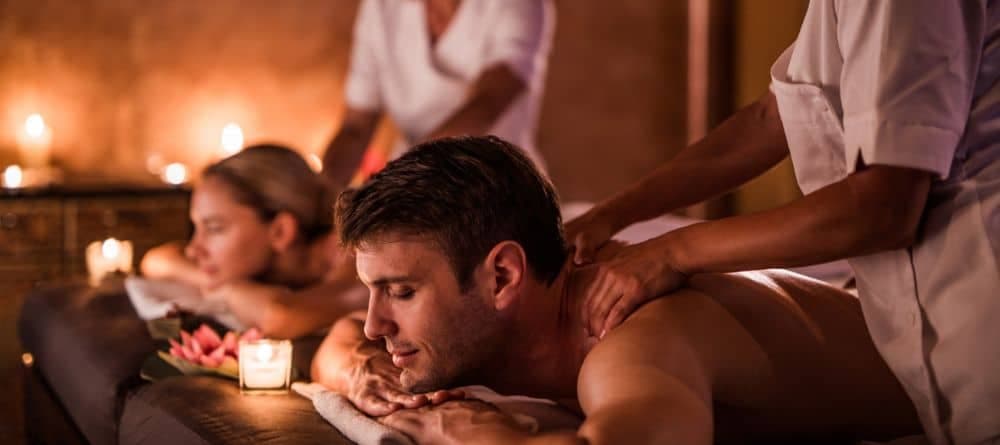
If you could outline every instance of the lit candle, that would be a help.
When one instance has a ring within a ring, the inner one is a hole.
[[[184,184],[187,180],[187,169],[185,165],[181,163],[171,163],[164,168],[162,174],[162,179],[167,183],[173,185],[179,185]]]
[[[8,188],[17,188],[21,187],[23,180],[23,173],[21,168],[17,165],[11,165],[6,168],[3,173],[3,187]]]
[[[242,393],[251,394],[274,393],[286,392],[290,384],[292,349],[292,343],[288,340],[278,340],[263,339],[250,341],[242,340],[239,344],[239,375],[240,389]]]
[[[227,157],[236,154],[243,148],[244,140],[243,132],[240,126],[235,123],[228,123],[223,128],[221,134],[221,147],[223,155]]]
[[[94,241],[87,246],[85,253],[89,279],[92,286],[98,285],[106,275],[118,272],[129,274],[132,270],[133,247],[131,241],[121,241],[114,238],[109,238],[102,241]]]
[[[45,167],[49,161],[52,137],[52,133],[41,115],[37,113],[33,113],[26,118],[23,129],[17,136],[21,156],[24,163],[27,167]]]

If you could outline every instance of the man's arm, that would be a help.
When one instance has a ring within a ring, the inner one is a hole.
[[[341,189],[347,186],[358,169],[363,156],[376,130],[380,117],[380,113],[376,111],[368,111],[348,107],[340,130],[327,148],[323,156],[323,175],[335,189]]]
[[[428,404],[435,404],[464,397],[461,392],[444,390],[425,394],[411,394],[403,389],[399,380],[401,370],[393,365],[382,341],[372,341],[365,338],[364,330],[365,311],[356,311],[342,318],[335,323],[314,356],[311,367],[311,379],[345,396],[361,411],[372,416],[384,416],[403,408],[416,408]]]
[[[518,96],[524,92],[526,86],[524,81],[506,64],[501,63],[487,68],[479,76],[471,88],[468,99],[460,108],[453,113],[428,136],[428,140],[449,136],[468,135],[483,135],[488,131],[502,114]]]

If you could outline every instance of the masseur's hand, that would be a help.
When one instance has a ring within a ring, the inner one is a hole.
[[[587,291],[582,309],[585,326],[591,335],[603,338],[607,332],[621,324],[624,319],[644,303],[677,289],[685,282],[687,277],[669,264],[659,239],[653,239],[642,243],[626,247],[610,260],[593,264],[580,269],[578,273],[592,273],[593,277]]]
[[[574,263],[578,265],[585,264],[593,261],[596,252],[618,231],[608,214],[597,205],[587,212],[568,222],[565,226],[566,238],[574,250]]]
[[[516,422],[514,418],[488,403],[477,400],[448,401],[437,406],[426,406],[416,409],[399,410],[380,419],[381,423],[398,430],[409,436],[417,443],[422,444],[510,443],[520,443],[529,432]]]
[[[346,375],[347,385],[346,397],[361,411],[372,416],[384,416],[404,408],[416,408],[430,404],[436,404],[455,399],[461,399],[465,394],[461,391],[444,390],[423,394],[412,394],[403,389],[399,379],[401,370],[392,364],[390,356],[382,349],[369,344],[359,347],[352,359]]]

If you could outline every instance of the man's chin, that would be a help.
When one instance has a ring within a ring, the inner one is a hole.
[[[438,379],[429,378],[425,375],[418,375],[414,372],[405,368],[400,375],[400,382],[404,389],[415,394],[431,392],[446,388],[446,385]]]

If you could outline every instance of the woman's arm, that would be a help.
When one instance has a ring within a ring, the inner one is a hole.
[[[143,257],[140,264],[140,271],[147,278],[177,281],[195,287],[201,288],[207,285],[209,279],[197,267],[194,262],[187,258],[184,254],[184,247],[183,242],[176,241],[163,244],[149,250]]]
[[[364,309],[367,302],[367,290],[354,279],[345,278],[322,283],[302,290],[292,290],[286,287],[244,281],[228,282],[211,291],[209,298],[222,300],[230,312],[243,324],[257,327],[264,336],[279,338],[296,338],[329,327],[339,318],[352,311]]]

